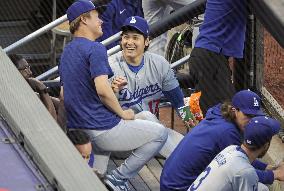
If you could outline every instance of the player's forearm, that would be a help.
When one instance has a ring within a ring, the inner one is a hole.
[[[274,175],[273,171],[269,170],[264,171],[258,170],[256,170],[257,176],[258,174],[259,182],[260,182],[264,184],[272,184],[275,178]]]
[[[57,116],[55,108],[51,99],[48,93],[40,93],[39,95],[42,102],[45,106],[54,119],[57,120]]]
[[[183,101],[184,96],[182,92],[182,91],[179,86],[169,91],[163,91],[164,94],[166,98],[170,101],[172,105],[176,110],[181,107],[184,106],[184,99]]]
[[[123,111],[120,105],[119,104],[119,103],[114,95],[113,91],[112,94],[114,96],[108,95],[99,95],[100,99],[105,106],[112,111],[118,115],[118,116],[123,117]]]
[[[98,78],[95,79],[95,84],[98,95],[102,103],[110,110],[118,115],[118,116],[123,117],[123,111],[116,97],[107,80],[108,79]]]

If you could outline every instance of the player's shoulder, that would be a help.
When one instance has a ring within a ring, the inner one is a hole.
[[[112,68],[113,67],[117,65],[121,62],[124,62],[122,51],[120,51],[108,57],[109,64]]]
[[[100,42],[92,42],[91,46],[99,50],[101,50],[105,51],[106,49],[106,47]]]
[[[234,163],[237,168],[235,172],[235,177],[241,177],[245,179],[246,178],[250,178],[254,179],[258,177],[256,173],[255,169],[250,163],[248,159],[242,155],[240,153],[240,155],[236,157],[236,159]]]
[[[229,153],[231,153],[237,151],[238,145],[230,145],[226,147],[222,152]]]
[[[169,63],[163,56],[153,53],[146,51],[144,54],[144,55],[145,62],[154,63],[160,65],[169,64]]]
[[[166,60],[165,57],[162,56],[155,53],[154,53],[147,51],[144,53],[144,56],[150,59],[162,60],[166,62],[168,61]]]

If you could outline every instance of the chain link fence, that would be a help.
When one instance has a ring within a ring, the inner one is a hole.
[[[236,84],[236,90],[255,87],[259,90],[263,84],[283,108],[284,106],[284,99],[283,95],[284,89],[284,53],[283,49],[267,31],[263,27],[260,22],[251,17],[248,27],[248,31],[246,45],[246,57],[241,60],[235,60],[234,77]],[[4,48],[43,26],[65,14],[66,10],[73,0],[57,1],[59,0],[27,0],[25,1],[11,0],[9,1],[0,1],[0,46]],[[60,57],[66,36],[58,34],[54,31],[50,31],[45,34],[30,42],[8,53],[11,54],[20,54],[29,62],[34,76],[38,75],[57,65]],[[187,54],[187,50],[183,51],[182,47],[179,45],[175,55],[166,55],[171,61],[176,60]],[[191,41],[183,41],[182,46],[187,46],[190,50]],[[185,36],[190,36],[187,38],[192,38],[192,30],[186,30]],[[54,95],[58,95],[58,91],[54,91]],[[251,65],[252,61],[256,64]],[[183,65],[180,69],[184,69]]]
[[[23,1],[13,0],[8,1],[0,1],[0,45],[3,49],[49,23],[65,14],[68,7],[72,4],[73,0],[66,0],[62,1],[56,0],[27,0]],[[24,57],[30,65],[34,77],[39,75],[57,65],[66,39],[66,35],[59,34],[54,29],[21,46],[9,52],[8,54],[18,54]],[[51,95],[58,96],[59,90],[56,88],[51,88]]]
[[[283,109],[284,107],[284,50],[270,34],[264,28],[264,37],[263,41],[264,47],[264,80],[263,78],[264,83],[264,87],[269,91],[282,107]]]

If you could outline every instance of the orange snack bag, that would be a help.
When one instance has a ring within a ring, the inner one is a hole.
[[[200,92],[192,93],[191,96],[184,99],[185,103],[185,105],[188,105],[190,109],[190,110],[194,116],[196,120],[201,121],[203,118],[203,114],[199,104],[199,101],[201,96],[201,92],[199,91]]]

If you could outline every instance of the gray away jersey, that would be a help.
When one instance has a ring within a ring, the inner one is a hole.
[[[131,71],[128,66],[123,57],[122,52],[119,52],[109,57],[109,63],[114,73],[114,77],[117,76],[124,76],[127,80],[128,84],[116,95],[119,101],[122,108],[129,108],[133,109],[135,113],[139,113],[141,111],[149,111],[153,113],[153,114],[157,114],[158,110],[158,106],[160,99],[162,95],[162,91],[169,91],[179,86],[179,84],[169,63],[161,56],[152,53],[146,52],[144,54],[144,63],[143,67],[139,70],[137,74]]]
[[[255,170],[251,164],[247,156],[242,152],[238,150],[236,145],[231,145],[226,148],[216,156],[203,172],[199,176],[189,188],[188,191],[249,191],[258,191],[258,177]]]

